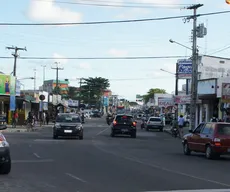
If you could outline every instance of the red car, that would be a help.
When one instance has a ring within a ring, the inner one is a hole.
[[[184,153],[186,155],[190,155],[192,151],[197,152],[205,153],[206,157],[206,158],[211,159],[217,158],[221,155],[230,154],[230,123],[220,122],[210,122],[206,123],[202,123],[195,129],[190,131],[190,133],[185,135],[184,136],[182,141]]]

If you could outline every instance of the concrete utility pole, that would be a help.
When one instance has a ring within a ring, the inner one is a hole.
[[[34,70],[34,96],[36,93],[36,67]]]
[[[16,76],[17,63],[17,59],[19,55],[18,56],[18,51],[23,50],[23,51],[27,51],[26,46],[25,48],[21,48],[12,46],[13,47],[5,47],[7,48],[5,49],[14,50],[14,53],[12,54],[14,57],[14,61],[13,76],[17,77]]]
[[[51,67],[51,69],[55,69],[56,71],[56,91],[55,91],[58,99],[58,95],[59,91],[58,93],[59,81],[59,70],[64,70],[64,68],[62,68],[58,67],[58,64],[61,64],[59,62],[55,62],[56,66],[56,67]],[[57,101],[58,103],[58,100]]]
[[[44,87],[45,75],[45,71],[46,65],[41,65],[43,68],[43,80],[42,91],[44,91]]]
[[[191,90],[191,94],[190,113],[190,128],[191,130],[195,128],[196,126],[196,110],[197,96],[198,78],[198,60],[197,41],[197,9],[203,6],[203,4],[195,4],[197,5],[193,5],[186,8],[193,11],[193,16],[186,18],[185,21],[190,21],[190,19],[193,19],[193,36],[192,57],[192,77]]]

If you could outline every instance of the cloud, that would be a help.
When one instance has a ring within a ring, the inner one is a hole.
[[[88,63],[80,63],[79,66],[80,69],[89,70],[91,70],[92,69],[90,64]]]
[[[30,19],[41,22],[79,22],[82,20],[82,16],[81,13],[71,11],[70,9],[60,7],[54,3],[54,0],[49,0],[51,1],[31,1],[28,12],[28,15]]]
[[[68,59],[64,56],[61,55],[57,53],[54,53],[53,56],[54,59],[55,57],[54,62],[60,62],[61,65],[64,64],[68,63]],[[63,59],[58,59],[60,58],[65,58]]]
[[[112,56],[117,57],[123,57],[128,55],[128,52],[124,50],[120,50],[112,48],[113,49],[110,49],[108,53]]]
[[[135,9],[131,9],[116,16],[116,18],[123,19],[130,19],[141,16],[146,15],[150,13],[150,10],[139,8],[133,8]]]

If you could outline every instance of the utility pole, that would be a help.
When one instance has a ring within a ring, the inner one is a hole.
[[[44,87],[46,86],[44,86],[45,78],[45,71],[46,65],[41,65],[43,68],[43,80],[42,91],[44,91]]]
[[[56,88],[55,89],[57,90],[55,90],[57,97],[57,103],[58,101],[58,96],[59,90],[58,92],[59,82],[59,70],[64,70],[64,68],[62,68],[58,67],[58,64],[61,64],[59,62],[55,62],[56,66],[56,67],[51,67],[51,69],[55,69],[56,71]]]
[[[197,5],[193,5],[186,8],[193,11],[193,16],[186,18],[185,21],[190,21],[190,19],[193,19],[193,36],[192,57],[192,76],[191,91],[191,95],[190,112],[190,120],[191,118],[190,126],[190,130],[194,129],[196,126],[196,112],[197,96],[198,78],[197,80],[198,74],[198,60],[197,41],[197,9],[203,6],[203,4],[195,4]]]
[[[36,93],[36,67],[34,70],[34,96]]]
[[[19,55],[18,56],[18,51],[23,50],[23,51],[27,51],[26,46],[25,48],[21,48],[12,46],[13,47],[6,47],[6,49],[13,50],[14,50],[14,53],[12,54],[14,57],[14,63],[13,72],[13,76],[17,77],[16,76],[17,63],[17,59]]]
[[[176,67],[175,80],[175,97],[179,96],[178,95],[178,63],[176,63]],[[178,118],[178,104],[176,104],[175,117],[177,120]]]

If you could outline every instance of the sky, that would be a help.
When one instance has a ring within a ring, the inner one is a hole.
[[[169,42],[170,38],[188,47],[192,47],[191,38],[192,20],[185,24],[182,19],[173,19],[171,20],[114,24],[61,26],[0,26],[0,56],[11,56],[12,50],[6,49],[6,46],[26,47],[28,51],[20,51],[20,56],[53,57],[57,59],[51,60],[22,60],[18,59],[17,66],[17,77],[20,79],[34,76],[35,69],[36,71],[36,88],[42,85],[43,77],[43,65],[45,65],[45,80],[56,79],[56,74],[52,67],[55,67],[54,62],[60,62],[59,66],[64,68],[59,74],[60,79],[70,79],[70,85],[79,86],[77,78],[98,77],[106,78],[110,80],[110,88],[114,94],[117,94],[130,100],[135,100],[136,94],[145,94],[151,88],[160,88],[164,89],[169,93],[174,92],[175,82],[174,75],[160,70],[163,69],[175,74],[175,65],[177,59],[116,60],[59,60],[58,57],[116,57],[149,56],[171,56],[171,55],[187,57],[191,55],[191,50]],[[27,23],[64,22],[77,22],[123,20],[188,15],[192,14],[192,10],[182,9],[188,5],[198,3],[204,4],[204,6],[198,9],[198,13],[204,13],[230,10],[230,5],[226,4],[225,0],[215,0],[211,1],[207,0],[132,0],[63,0],[59,1],[49,0],[0,0],[0,22]],[[214,53],[230,45],[230,27],[229,23],[230,13],[217,15],[198,17],[198,24],[203,23],[207,26],[208,33],[206,37],[198,40],[199,52],[202,54],[206,54],[223,57],[230,57],[230,49]],[[13,59],[0,59],[0,71],[9,74],[13,71]],[[25,89],[34,89],[34,81],[29,79],[20,80]],[[180,80],[179,85],[180,89],[184,81]],[[112,7],[106,5],[119,5],[120,7]],[[72,3],[84,3],[82,4],[70,4]],[[98,4],[96,5],[86,5],[84,4]],[[140,6],[145,6],[145,8],[140,8]]]

